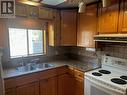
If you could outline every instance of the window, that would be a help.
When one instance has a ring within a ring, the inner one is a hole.
[[[45,34],[45,30],[38,30],[26,29],[10,28],[9,29],[9,34],[10,50],[10,55],[11,57],[26,56],[36,54],[44,54],[45,52],[45,47],[44,49],[45,41],[44,43],[45,39],[44,40],[45,36],[44,38]]]

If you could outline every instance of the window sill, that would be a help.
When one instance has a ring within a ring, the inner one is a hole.
[[[9,57],[12,59],[23,58],[21,57],[25,58],[30,57],[42,56],[47,54],[45,53],[41,54],[35,54],[27,55],[19,56]]]

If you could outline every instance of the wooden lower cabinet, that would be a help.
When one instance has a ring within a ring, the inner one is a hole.
[[[84,95],[84,79],[79,77],[76,77],[75,80],[75,94],[73,95]]]
[[[16,92],[14,88],[9,88],[11,89],[5,89],[5,95],[16,95]]]
[[[16,88],[16,95],[39,95],[39,82],[34,82],[36,83],[25,84],[27,85],[20,86]]]
[[[74,95],[74,81],[72,76],[71,78],[69,74],[64,74],[59,76],[58,77],[58,95]]]
[[[64,67],[60,67],[55,70],[51,69],[43,72],[31,74],[26,75],[18,77],[7,79],[5,79],[5,95],[84,95],[84,73],[80,71],[74,69],[73,67],[69,68],[66,66],[62,66]],[[57,70],[57,75],[56,73]]]
[[[40,81],[40,95],[57,95],[57,77],[52,77],[54,78],[45,79]]]

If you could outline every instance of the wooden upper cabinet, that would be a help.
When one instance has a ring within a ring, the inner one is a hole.
[[[100,7],[98,12],[100,13],[98,13],[99,17],[98,26],[99,24],[98,29],[99,34],[103,34],[106,33],[110,34],[113,33],[117,33],[118,21],[119,7],[119,2],[118,4],[119,0],[115,0],[115,4],[112,5],[108,7],[102,8],[102,5],[101,8]]]
[[[77,44],[78,46],[87,47],[95,47],[95,45],[93,37],[96,33],[97,29],[96,31],[97,27],[96,29],[97,25],[97,5],[96,4],[94,5],[87,6],[86,11],[84,13],[78,14],[78,24],[77,39]]]
[[[27,12],[26,9],[27,11],[27,6],[24,4],[16,3],[15,8],[15,12],[16,16],[26,17],[27,16]]]
[[[34,18],[38,18],[39,13],[38,10],[39,10],[38,7],[34,6],[27,6],[27,16],[30,17]]]
[[[127,32],[127,0],[122,0],[120,7],[120,11],[119,20],[119,26],[118,31],[122,33]]]
[[[59,46],[60,44],[60,11],[59,10],[55,10],[54,8],[53,13],[53,20],[48,23],[48,27],[49,37],[49,45],[52,46]]]
[[[40,7],[39,10],[39,18],[44,19],[53,19],[53,10],[50,8]]]
[[[52,77],[54,78],[45,79],[41,80],[40,83],[40,95],[57,95],[57,77]]]
[[[76,46],[77,42],[77,35],[76,37],[77,33],[76,34],[77,30],[76,32],[77,29],[77,23],[76,25],[77,21],[77,10],[62,10],[61,13],[61,45],[66,46]]]

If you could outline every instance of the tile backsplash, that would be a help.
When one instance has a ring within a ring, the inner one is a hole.
[[[71,47],[71,52],[70,50],[71,56],[72,58],[84,61],[93,62],[98,62],[98,60],[101,60],[101,56],[104,55],[108,55],[114,57],[123,58],[127,59],[127,45],[126,44],[116,45],[105,44],[101,49],[102,50],[96,50],[95,52],[91,51],[87,51],[86,48],[82,47]]]
[[[39,58],[40,62],[44,62],[53,60],[62,59],[66,59],[67,57],[68,56],[64,56],[68,54],[68,47],[61,47],[63,46],[58,47],[54,47],[48,46],[47,49],[47,53],[45,55],[31,56],[27,57],[23,57],[23,60],[26,65],[28,63],[33,59]],[[2,61],[3,65],[4,68],[9,68],[16,67],[21,65],[22,60],[21,56],[20,58],[9,59],[5,58],[5,57],[4,55],[2,59],[3,63]]]
[[[63,46],[53,47],[49,46],[47,52],[47,54],[46,55],[36,56],[38,57],[32,56],[28,58],[24,58],[26,64],[27,63],[32,59],[37,58],[39,58],[41,62],[49,61],[59,59],[73,59],[87,62],[94,63],[100,63],[101,59],[101,56],[105,54],[108,55],[115,57],[123,58],[127,58],[127,45],[104,45],[101,50],[98,50],[94,52],[92,51],[87,51],[85,47],[69,46]],[[14,67],[22,65],[20,64],[21,62],[21,58],[17,59],[14,59],[10,61],[6,61],[8,62],[4,61],[3,64],[3,65],[5,68],[10,67]],[[4,59],[5,61],[5,58]]]

